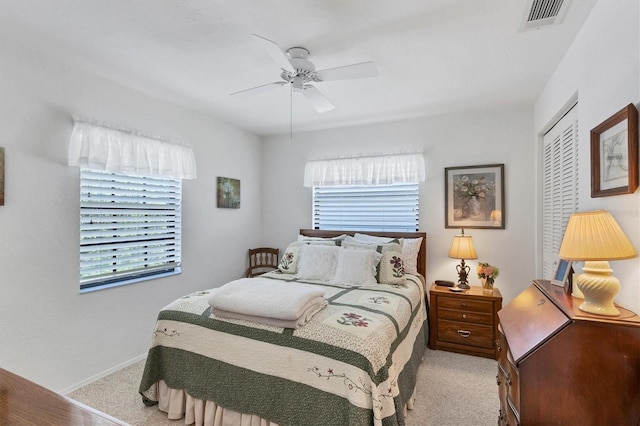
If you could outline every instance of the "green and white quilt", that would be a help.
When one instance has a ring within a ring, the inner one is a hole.
[[[426,346],[427,322],[424,285],[418,277],[409,275],[405,286],[379,285],[363,287],[346,287],[325,284],[328,306],[312,318],[309,323],[295,330],[275,327],[246,321],[217,318],[211,314],[208,291],[197,292],[183,297],[167,305],[159,313],[139,390],[146,404],[156,404],[155,384],[163,379],[170,388],[184,390],[194,398],[213,401],[225,408],[244,413],[250,413],[282,425],[404,425],[403,408],[413,393],[417,370]],[[267,274],[263,278],[293,280],[291,275]]]

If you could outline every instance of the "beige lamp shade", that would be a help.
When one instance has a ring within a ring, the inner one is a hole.
[[[637,255],[633,246],[611,214],[603,209],[598,211],[581,212],[575,213],[570,217],[559,252],[559,257],[563,259],[580,261],[603,260],[617,260],[633,258]]]
[[[455,236],[448,254],[448,257],[458,259],[477,259],[478,257],[473,244],[471,236],[462,234],[463,235],[457,235]]]
[[[609,212],[602,210],[574,213],[569,219],[559,253],[559,258],[578,261],[585,261],[583,273],[576,277],[575,283],[584,296],[584,302],[579,306],[580,310],[593,314],[609,316],[619,316],[619,310],[615,307],[614,299],[620,288],[620,283],[617,278],[612,275],[608,260],[615,260],[628,259],[636,256],[636,251],[618,224]]]

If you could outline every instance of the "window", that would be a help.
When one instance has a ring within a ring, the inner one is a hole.
[[[548,279],[552,278],[562,240],[570,215],[578,210],[578,170],[579,166],[578,157],[578,133],[577,106],[575,106],[566,114],[543,136],[543,183],[542,205],[543,229],[543,276]]]
[[[81,169],[80,224],[80,289],[86,291],[134,282],[180,272],[181,258],[181,197],[182,185],[180,179],[128,175],[85,169]]]
[[[313,228],[318,229],[344,230],[413,232],[418,230],[419,222],[419,208],[418,183],[406,183],[402,184],[354,186],[313,186]]]

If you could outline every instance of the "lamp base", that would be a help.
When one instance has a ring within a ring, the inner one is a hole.
[[[468,275],[470,271],[470,267],[465,264],[465,260],[461,259],[460,265],[455,266],[458,273],[458,282],[457,287],[463,289],[470,289],[470,286],[468,284]]]
[[[613,300],[620,289],[620,284],[618,279],[611,275],[612,270],[610,269],[608,261],[586,261],[583,269],[584,273],[578,276],[576,282],[577,286],[584,296],[584,301],[579,307],[580,310],[593,314],[607,316],[617,316],[621,313],[614,305]]]

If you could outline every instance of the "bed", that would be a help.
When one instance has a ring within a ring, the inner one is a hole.
[[[367,233],[373,241],[366,241],[379,258],[390,264],[389,283],[354,285],[350,279],[326,281],[302,274],[303,270],[309,272],[309,261],[321,246],[339,246],[336,253],[354,255],[361,241],[355,242],[356,232],[300,229],[300,240],[287,247],[280,270],[257,278],[242,278],[266,286],[295,285],[322,288],[326,305],[296,329],[255,322],[242,318],[215,316],[211,300],[216,301],[219,289],[204,290],[187,295],[169,304],[159,312],[139,390],[145,405],[156,405],[172,419],[184,418],[185,424],[208,425],[403,425],[406,412],[413,404],[417,371],[428,340],[427,306],[425,297],[426,233]],[[394,243],[414,243],[413,273],[405,273],[402,282],[394,281],[398,267]],[[297,273],[287,273],[290,247],[301,247]],[[358,271],[346,262],[334,266],[333,276],[349,277]],[[380,262],[377,279],[382,279],[382,260]],[[390,243],[376,242],[376,237],[384,237]]]

